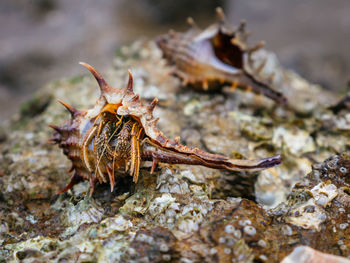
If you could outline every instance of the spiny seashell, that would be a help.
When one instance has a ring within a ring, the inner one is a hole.
[[[252,47],[248,47],[246,41],[249,34],[245,30],[245,22],[242,22],[237,29],[233,29],[225,22],[225,18],[221,8],[217,8],[217,12],[219,21],[202,31],[194,22],[190,17],[188,21],[191,26],[190,30],[182,33],[171,30],[168,34],[159,36],[156,41],[168,63],[173,66],[172,74],[180,78],[183,85],[189,85],[198,90],[214,90],[219,89],[225,85],[230,85],[234,88],[239,88],[263,95],[281,104],[286,104],[287,100],[281,93],[271,88],[272,74],[267,80],[263,80],[258,76],[267,61],[263,61],[259,67],[253,67],[252,53],[264,46],[263,41]]]
[[[128,174],[133,177],[133,182],[137,182],[142,161],[152,161],[151,173],[153,172],[158,162],[173,164],[183,164],[202,165],[207,167],[235,171],[257,171],[277,165],[281,163],[280,155],[264,159],[256,160],[235,160],[224,156],[208,153],[196,148],[188,147],[180,144],[178,139],[172,140],[165,137],[158,129],[156,125],[158,118],[154,118],[153,111],[158,101],[155,98],[149,106],[142,105],[138,95],[133,92],[133,78],[129,71],[129,81],[125,89],[115,89],[109,86],[99,73],[92,67],[85,63],[80,63],[90,71],[96,79],[100,87],[101,94],[93,108],[87,111],[80,111],[61,101],[71,114],[71,119],[62,127],[50,125],[55,131],[52,141],[57,143],[62,148],[64,153],[72,162],[72,169],[73,175],[70,182],[61,192],[65,192],[82,179],[90,181],[91,188],[90,195],[94,190],[95,183],[109,182],[112,192],[115,182],[115,177]]]

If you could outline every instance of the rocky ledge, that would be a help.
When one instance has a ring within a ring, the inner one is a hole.
[[[198,93],[180,85],[180,81],[172,76],[154,42],[136,42],[117,51],[113,68],[103,74],[112,87],[124,87],[127,80],[127,68],[131,69],[134,75],[135,93],[139,93],[142,99],[149,102],[156,96],[160,102],[154,113],[160,118],[158,126],[170,139],[180,135],[182,143],[237,158],[260,158],[279,153],[283,158],[283,165],[259,173],[227,172],[200,167],[183,165],[163,165],[151,176],[148,163],[142,167],[138,184],[132,185],[130,178],[117,179],[115,190],[111,193],[108,185],[98,185],[92,197],[88,197],[89,183],[82,182],[63,195],[55,194],[68,183],[70,164],[58,147],[49,143],[52,133],[47,124],[62,124],[68,115],[55,99],[61,99],[80,109],[92,107],[99,93],[95,81],[88,74],[51,83],[21,107],[20,113],[0,128],[0,262],[271,262],[350,262],[350,212],[350,162],[349,145],[350,115],[347,110],[331,110],[339,98],[280,66],[274,54],[262,50],[255,54],[257,61],[266,58],[267,62],[262,74],[275,73],[274,84],[289,98],[290,108],[284,108],[262,97],[238,91],[232,92],[228,89],[216,94]]]

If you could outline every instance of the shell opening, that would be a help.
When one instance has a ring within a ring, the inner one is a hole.
[[[241,48],[237,45],[233,44],[232,41],[233,35],[228,35],[223,33],[219,31],[211,40],[213,47],[215,55],[218,59],[224,63],[232,66],[236,68],[242,69],[243,67],[243,62],[244,64],[243,57],[244,53]]]

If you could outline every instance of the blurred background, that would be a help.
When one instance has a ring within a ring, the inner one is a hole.
[[[350,0],[332,0],[229,0],[108,0],[0,0],[0,121],[9,117],[17,110],[19,105],[47,82],[65,77],[70,77],[76,74],[87,73],[78,65],[78,61],[85,61],[95,66],[101,71],[111,66],[116,49],[139,38],[151,39],[171,28],[179,31],[187,29],[186,18],[191,15],[200,26],[205,27],[215,20],[215,6],[223,6],[227,20],[236,25],[242,19],[247,20],[248,29],[253,33],[249,42],[253,43],[265,39],[266,47],[277,54],[283,66],[293,69],[310,81],[321,84],[325,88],[344,93],[350,77],[350,54],[349,50],[350,38]]]

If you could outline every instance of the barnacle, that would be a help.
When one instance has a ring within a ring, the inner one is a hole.
[[[75,184],[81,180],[90,180],[90,194],[92,194],[96,183],[109,183],[113,192],[116,176],[129,175],[133,177],[133,182],[137,182],[142,161],[152,161],[151,174],[154,170],[158,162],[173,164],[181,164],[202,165],[207,167],[235,171],[241,171],[245,170],[256,171],[271,167],[282,163],[279,155],[273,157],[257,160],[238,160],[219,155],[208,153],[196,148],[188,147],[180,144],[178,139],[172,140],[165,137],[158,129],[156,125],[158,118],[154,118],[153,111],[158,101],[156,98],[147,106],[142,105],[138,95],[133,92],[133,78],[130,72],[127,86],[123,89],[113,89],[94,68],[85,63],[80,63],[90,71],[96,79],[99,85],[101,94],[93,108],[87,111],[77,110],[63,101],[58,101],[66,107],[71,114],[71,119],[63,126],[50,125],[55,131],[52,141],[58,143],[72,163],[71,171],[73,175],[70,182],[61,192],[62,193],[68,190]]]
[[[259,75],[267,61],[263,61],[258,67],[254,66],[252,54],[265,45],[263,41],[254,46],[248,48],[247,39],[249,33],[245,31],[245,21],[241,22],[237,29],[233,29],[226,23],[224,14],[221,8],[217,8],[217,12],[219,21],[202,31],[191,18],[188,21],[191,26],[189,30],[183,33],[177,32],[172,30],[167,34],[158,37],[156,41],[163,53],[164,58],[173,66],[172,73],[181,79],[183,85],[188,85],[198,90],[202,90],[206,91],[219,89],[226,85],[230,85],[233,89],[237,87],[252,92],[263,95],[281,104],[286,104],[287,100],[281,93],[271,88],[273,75],[263,80]]]

